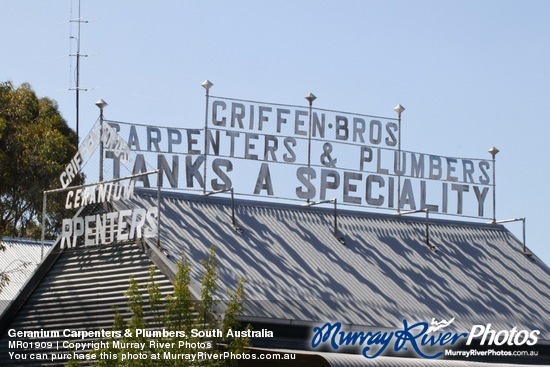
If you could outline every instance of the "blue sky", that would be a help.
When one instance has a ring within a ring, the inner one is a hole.
[[[81,28],[81,54],[89,54],[81,61],[81,87],[90,89],[81,93],[80,131],[82,137],[97,119],[98,109],[93,103],[102,97],[110,104],[105,111],[107,118],[156,125],[200,128],[204,122],[204,90],[200,85],[206,78],[215,83],[211,94],[270,102],[305,105],[304,96],[312,91],[318,98],[314,105],[324,108],[393,117],[396,103],[404,105],[402,136],[403,149],[447,156],[489,158],[487,151],[493,145],[500,149],[497,159],[497,219],[527,217],[527,246],[550,265],[550,248],[547,234],[549,198],[547,183],[550,179],[546,149],[550,133],[546,107],[550,97],[550,24],[547,19],[550,9],[548,1],[226,1],[131,1],[81,0],[82,19],[91,21]],[[61,112],[74,129],[76,96],[68,88],[74,87],[75,60],[65,56],[76,52],[75,27],[67,21],[78,17],[76,0],[51,1],[1,0],[2,16],[0,31],[4,36],[0,68],[0,81],[11,80],[16,84],[29,81],[39,96],[48,96],[58,101]],[[521,223],[507,226],[520,237]]]

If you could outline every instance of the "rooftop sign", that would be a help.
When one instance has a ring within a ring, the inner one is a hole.
[[[204,129],[173,128],[108,121],[110,126],[125,143],[121,145],[135,152],[133,161],[121,160],[119,155],[106,150],[106,177],[119,178],[121,165],[130,164],[127,168],[133,174],[144,172],[152,167],[160,170],[160,183],[163,188],[214,191],[233,188],[236,194],[304,201],[335,199],[341,204],[393,210],[411,210],[428,209],[432,212],[482,218],[490,216],[492,160],[450,157],[401,150],[399,142],[399,124],[397,119],[296,106],[247,101],[211,96],[207,101],[207,113]],[[144,187],[157,186],[145,175],[141,183]]]

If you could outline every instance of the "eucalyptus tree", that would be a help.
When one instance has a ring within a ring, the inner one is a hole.
[[[77,151],[78,139],[75,133],[68,125],[59,111],[57,103],[52,99],[45,97],[38,97],[29,84],[25,83],[17,87],[9,82],[0,82],[0,236],[40,238],[43,192],[45,190],[59,187],[58,178]],[[60,196],[58,201],[50,203],[46,222],[46,232],[49,238],[54,236],[60,227],[63,204]]]

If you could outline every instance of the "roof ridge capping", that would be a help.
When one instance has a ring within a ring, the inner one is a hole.
[[[18,237],[0,236],[0,241],[1,243],[10,244],[14,243],[26,245],[41,245],[41,239],[37,239]],[[47,239],[43,242],[48,245],[53,245],[54,241],[52,240],[47,240]]]
[[[305,201],[301,204],[288,202],[244,199],[236,196],[234,200],[235,207],[247,207],[271,209],[282,209],[294,211],[305,211],[315,213],[332,214],[334,209],[331,207],[311,205],[305,205]],[[374,219],[393,220],[408,222],[426,222],[426,218],[423,217],[394,213],[373,212],[366,206],[364,210],[360,209],[351,209],[350,206],[338,205],[338,214],[342,215],[360,217],[366,217]],[[215,204],[231,206],[231,198],[218,195],[204,195],[200,193],[193,193],[181,191],[171,191],[161,190],[161,199],[166,197],[194,202]],[[474,227],[501,230],[506,230],[505,226],[499,223],[495,223],[479,221],[469,218],[464,220],[450,219],[439,217],[434,218],[430,216],[430,223],[450,226],[467,227]],[[157,198],[157,189],[137,188],[136,186],[135,193],[141,195],[146,195]],[[430,214],[437,215],[441,214],[430,212]]]
[[[427,227],[424,231],[426,237],[424,241],[432,251],[437,252],[439,247],[435,237],[432,238],[431,227],[448,230],[454,228],[463,230],[468,229],[487,231],[486,233],[503,234],[511,240],[516,242],[512,247],[528,259],[544,265],[545,272],[550,273],[550,267],[546,264],[535,254],[529,250],[526,252],[522,251],[523,242],[502,224],[487,221],[461,220],[429,216],[429,219],[424,215],[415,215],[393,213],[382,213],[365,210],[355,210],[347,206],[338,206],[336,216],[340,218],[357,218],[406,224]],[[260,210],[283,210],[288,212],[318,214],[334,216],[335,211],[332,203],[326,206],[312,205],[305,205],[305,200],[302,204],[286,202],[244,199],[240,197],[231,198],[230,191],[223,195],[205,195],[198,192],[187,192],[171,190],[162,190],[160,196],[162,209],[162,199],[182,200],[191,203],[219,205],[231,208],[234,204],[237,225],[239,221],[239,211]],[[159,191],[155,188],[135,188],[136,195],[150,197],[151,200],[158,200]],[[333,231],[338,240],[345,245],[347,235],[339,223]],[[420,210],[418,214],[423,214]],[[237,228],[242,231],[241,227]]]

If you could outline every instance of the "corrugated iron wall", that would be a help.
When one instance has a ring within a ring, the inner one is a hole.
[[[30,278],[41,261],[41,255],[42,251],[46,254],[53,245],[53,241],[46,241],[43,248],[40,240],[4,237],[0,239],[0,246],[5,247],[0,256],[0,271],[6,274],[9,278],[9,283],[0,289],[0,316],[9,304],[11,300],[16,298],[24,285]]]

